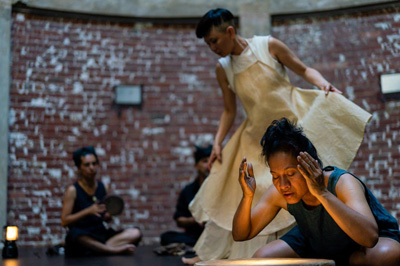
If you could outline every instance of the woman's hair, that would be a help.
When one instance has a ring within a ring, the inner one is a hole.
[[[225,9],[218,8],[209,11],[203,16],[197,25],[196,32],[197,39],[198,38],[202,38],[207,36],[210,32],[212,28],[213,27],[220,28],[220,30],[224,30],[225,28],[229,26],[233,26],[235,29],[234,21],[234,17],[231,12]]]
[[[95,149],[93,146],[88,146],[80,148],[73,152],[73,159],[75,164],[77,168],[79,168],[82,162],[81,159],[82,155],[83,157],[89,154],[91,154],[95,156],[97,163],[99,162]]]
[[[318,156],[316,149],[309,139],[304,135],[301,127],[298,127],[286,118],[283,118],[279,120],[274,120],[270,126],[268,127],[261,140],[262,151],[262,155],[265,159],[267,164],[269,159],[275,152],[284,152],[289,153],[296,158],[300,152],[306,152],[316,159],[322,168],[322,162]]]

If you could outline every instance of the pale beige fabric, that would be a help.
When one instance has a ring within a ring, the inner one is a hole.
[[[261,151],[260,140],[267,127],[275,120],[286,117],[302,126],[306,135],[314,144],[324,165],[334,165],[344,169],[348,168],[356,154],[363,137],[365,126],[371,115],[344,97],[336,93],[330,93],[326,97],[323,91],[315,90],[304,90],[291,85],[285,76],[276,71],[275,62],[271,61],[271,57],[266,59],[253,49],[261,45],[255,37],[249,46],[257,57],[258,61],[241,72],[234,75],[234,90],[241,101],[246,112],[247,117],[223,149],[222,154],[222,164],[216,161],[213,166],[209,176],[203,184],[190,206],[190,210],[197,221],[201,222],[208,221],[212,226],[207,226],[195,247],[196,251],[202,260],[225,258],[232,250],[232,240],[225,235],[230,233],[234,214],[242,196],[242,192],[238,180],[238,169],[243,157],[253,164],[257,187],[253,202],[253,206],[257,203],[264,192],[271,184],[271,176],[260,155]],[[294,223],[293,217],[282,209],[275,219],[260,233],[258,237],[269,239],[268,235],[273,234],[290,226]],[[251,252],[264,241],[252,240],[243,245],[250,245],[245,250]],[[267,50],[265,39],[258,38]],[[241,254],[245,257],[249,257],[253,254]],[[216,252],[223,257],[215,257]],[[213,243],[212,239],[220,239]]]
[[[294,226],[291,226],[272,234],[268,235],[259,236],[250,240],[241,242],[234,242],[231,231],[225,230],[220,227],[211,220],[206,225],[206,229],[207,233],[201,235],[194,248],[196,250],[197,254],[202,261],[207,260],[226,258],[230,259],[247,258],[251,257],[258,249],[268,243],[281,237]]]

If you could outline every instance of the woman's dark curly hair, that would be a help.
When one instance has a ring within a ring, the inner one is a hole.
[[[274,120],[270,126],[267,129],[262,138],[260,143],[262,147],[262,154],[267,164],[269,159],[274,153],[279,152],[284,152],[289,153],[296,158],[300,152],[306,152],[316,159],[322,168],[322,162],[318,156],[316,149],[309,139],[304,135],[301,127],[298,127],[286,118],[283,118],[279,120]]]

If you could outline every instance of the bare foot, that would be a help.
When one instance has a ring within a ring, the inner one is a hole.
[[[199,258],[197,255],[196,257],[188,258],[182,257],[182,261],[184,264],[193,265],[201,260]]]
[[[126,254],[133,255],[135,250],[136,246],[132,244],[126,244],[124,245],[113,247],[113,253],[118,254]]]

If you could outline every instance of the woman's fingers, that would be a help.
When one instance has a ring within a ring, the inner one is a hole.
[[[242,188],[245,193],[249,193],[249,188],[254,194],[255,188],[255,183],[254,172],[253,167],[251,163],[247,163],[246,159],[245,157],[242,161],[240,168],[240,183],[242,184]]]
[[[315,179],[321,175],[321,170],[318,161],[316,160],[306,152],[301,152],[298,157],[299,167],[300,165],[302,172],[301,170],[302,175],[308,178],[312,178]]]
[[[217,159],[221,164],[222,162],[222,153],[220,152],[219,151],[216,155]]]
[[[247,169],[249,170],[247,170],[249,177],[254,177],[254,173],[252,164],[250,163],[249,162]]]
[[[242,178],[243,176],[243,179],[246,175],[247,164],[246,159],[245,156],[242,160],[241,164],[240,165],[239,170],[240,178]]]
[[[318,168],[319,170],[319,165],[317,161],[311,156],[306,152],[300,152],[299,158],[300,156],[300,161],[298,162],[303,162],[303,164],[304,168],[310,171],[310,173],[315,172]]]
[[[304,169],[299,163],[297,166],[297,167],[299,171],[303,176],[305,178],[309,178],[308,175]]]
[[[218,157],[218,152],[214,150],[213,150],[209,158],[208,165],[209,170],[211,170],[212,166],[216,159],[217,160],[218,159],[221,163],[222,159],[221,154],[219,159]]]
[[[333,90],[333,92],[335,92],[339,94],[343,94],[343,92],[338,89],[334,87]]]
[[[300,166],[301,166],[304,173],[308,175],[307,176],[311,173],[310,165],[309,164],[306,160],[302,154],[301,152],[297,158]]]
[[[210,159],[209,157],[208,165],[207,165],[209,170],[211,170],[212,165],[215,160],[215,158],[214,154],[211,154]]]
[[[340,94],[342,94],[342,91],[341,91],[335,87],[331,84],[327,84],[329,85],[325,85],[322,90],[325,92],[325,95],[328,95],[330,91],[333,92]]]

